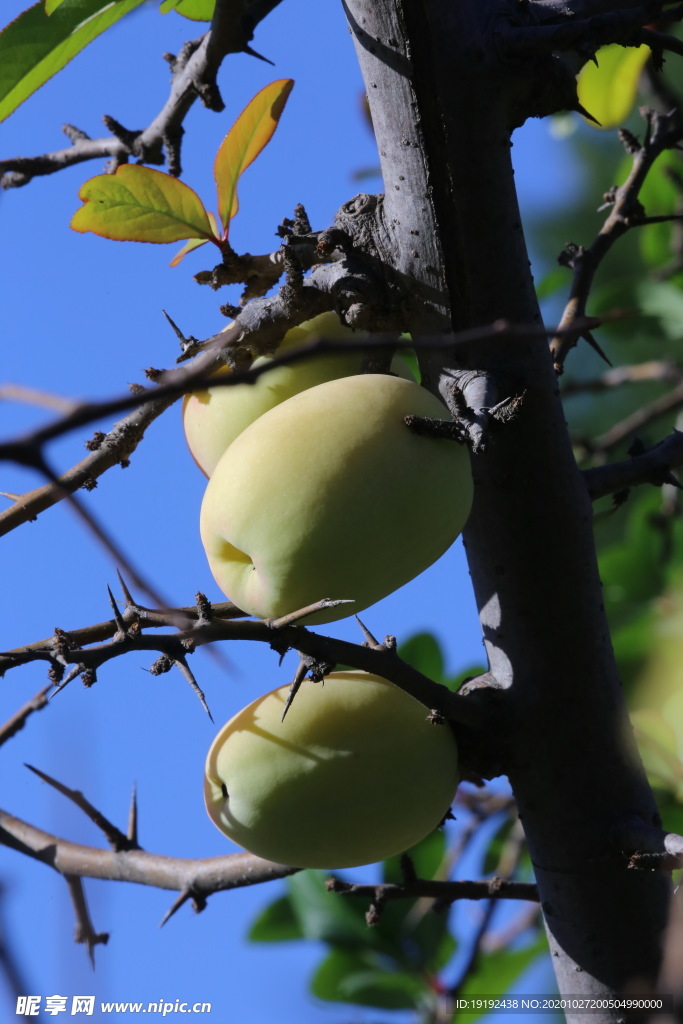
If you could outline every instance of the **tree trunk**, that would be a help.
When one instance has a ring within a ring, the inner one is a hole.
[[[534,863],[560,993],[602,996],[646,987],[657,974],[670,893],[666,875],[628,869],[628,835],[635,827],[656,828],[660,820],[633,742],[605,618],[593,540],[591,503],[572,453],[547,342],[531,330],[529,337],[497,339],[454,349],[446,361],[441,351],[424,363],[431,389],[445,391],[449,370],[484,371],[497,387],[498,398],[523,393],[521,412],[513,422],[499,429],[483,452],[473,455],[476,500],[464,538],[495,690],[491,695],[504,727],[496,737],[501,769],[510,777]],[[414,333],[485,325],[501,318],[519,324],[540,323],[516,197],[510,155],[510,133],[526,96],[534,95],[533,68],[507,63],[495,52],[492,28],[500,0],[347,0],[345,6],[364,78],[380,152],[385,185],[385,257],[420,299],[399,326]],[[615,1010],[590,1015],[594,1024],[625,1018]],[[569,1021],[584,1020],[582,1012],[566,1015]]]

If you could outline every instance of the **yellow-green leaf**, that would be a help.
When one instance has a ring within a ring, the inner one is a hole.
[[[178,251],[170,262],[169,266],[173,267],[178,266],[186,254],[205,244],[209,239],[201,239],[195,238],[188,240],[182,248]],[[219,238],[219,231],[215,216],[208,210],[207,214],[217,241]]]
[[[189,186],[168,174],[139,165],[121,165],[114,175],[98,175],[85,182],[78,193],[84,204],[75,214],[71,222],[72,229],[83,232],[89,231],[111,239],[166,243],[188,238],[212,239],[214,234],[207,212],[198,196]]]
[[[47,15],[52,14],[57,7],[65,1],[63,0],[45,0],[45,11]]]
[[[180,264],[183,258],[191,251],[205,244],[209,240],[193,238],[187,241],[175,255],[169,264],[170,267],[174,267]]]
[[[238,211],[237,184],[240,175],[255,159],[272,137],[294,83],[290,78],[273,82],[258,93],[246,107],[221,143],[214,164],[214,172],[218,195],[218,213],[227,238],[228,224]]]
[[[581,105],[598,121],[601,128],[610,129],[621,125],[629,115],[635,102],[639,77],[650,54],[649,46],[623,47],[616,43],[597,50],[598,67],[592,61],[585,65],[578,77],[578,98]]]
[[[200,21],[210,21],[213,16],[216,0],[163,0],[160,7],[160,12],[165,14],[172,10],[191,20]]]
[[[50,14],[41,1],[28,8],[0,32],[0,121],[4,120],[35,91],[60,70],[90,42],[125,15],[140,5],[144,0],[50,0]]]

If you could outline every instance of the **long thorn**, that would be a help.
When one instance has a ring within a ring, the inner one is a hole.
[[[135,602],[125,581],[120,570],[117,568],[116,572],[118,577],[126,605],[133,608],[137,607]]]
[[[135,782],[133,785],[128,821],[127,836],[130,842],[136,847],[138,846],[138,819],[137,788]]]
[[[177,657],[173,659],[175,664],[180,670],[187,680],[200,701],[204,709],[212,722],[214,721],[207,703],[203,692],[199,686],[189,666],[184,658]]]
[[[110,602],[118,629],[123,636],[126,636],[127,632],[127,627],[123,619],[117,603],[108,584],[107,586],[107,590]]]
[[[282,723],[293,702],[295,697],[299,690],[308,670],[308,663],[302,658],[301,658],[291,685],[281,720]]]
[[[367,643],[372,648],[380,646],[376,638],[371,633],[356,613],[354,616],[359,625]]]

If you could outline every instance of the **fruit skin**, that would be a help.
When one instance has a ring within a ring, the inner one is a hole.
[[[205,800],[210,819],[233,841],[260,856],[278,863],[314,868],[341,868],[374,862],[402,852],[421,840],[441,822],[451,803],[458,782],[456,741],[449,726],[430,724],[427,709],[389,681],[367,673],[350,671],[330,674],[321,685],[304,680],[283,723],[281,718],[291,687],[283,686],[253,702],[229,721],[217,735],[206,759]]]
[[[295,394],[326,381],[359,373],[365,353],[357,351],[319,356],[290,365],[283,365],[259,377],[254,383],[207,389],[186,396],[183,402],[183,425],[187,444],[198,467],[209,477],[226,448],[245,428],[262,414]],[[325,313],[287,332],[277,350],[277,354],[302,346],[314,334],[335,338],[364,336],[343,326],[335,313]],[[408,379],[410,374],[404,361],[398,356],[392,361],[392,370]],[[258,357],[252,365],[259,367],[272,361],[272,357]],[[219,374],[231,372],[226,366]]]
[[[465,525],[473,496],[468,451],[453,441],[416,434],[403,423],[406,413],[443,418],[449,415],[441,402],[416,383],[388,375],[365,374],[324,383],[297,395],[261,416],[232,443],[221,459],[208,484],[201,509],[200,532],[211,570],[222,591],[244,611],[261,618],[279,617],[327,597],[355,601],[307,616],[308,623],[328,622],[359,611],[391,593],[428,567],[450,546]]]

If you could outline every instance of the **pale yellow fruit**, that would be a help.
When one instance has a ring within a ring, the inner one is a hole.
[[[281,719],[290,689],[285,685],[250,704],[223,727],[210,749],[206,763],[205,798],[210,819],[231,839],[256,855],[281,863],[313,868],[341,868],[378,861],[407,850],[439,825],[447,812],[457,785],[457,746],[449,725],[428,722],[426,708],[387,680],[359,671],[328,675],[322,685],[304,681],[283,723]]]
[[[325,355],[278,367],[258,378],[254,383],[212,388],[186,396],[183,403],[183,425],[187,444],[197,465],[207,476],[211,475],[218,461],[231,442],[251,423],[265,412],[301,391],[329,380],[361,372],[364,352],[356,351]],[[363,337],[362,333],[352,331],[341,324],[335,313],[325,313],[287,332],[277,350],[277,355],[302,346],[315,334],[330,338]],[[412,379],[405,362],[397,355],[392,362],[392,371],[408,379]],[[260,357],[253,362],[256,368],[272,362],[271,357]],[[227,367],[218,374],[230,372]]]
[[[200,532],[211,570],[222,591],[247,613],[261,618],[278,617],[325,598],[354,600],[354,604],[337,606],[309,617],[308,622],[327,622],[357,612],[397,589],[425,569],[447,549],[461,531],[471,508],[472,484],[468,451],[453,441],[418,435],[404,424],[406,414],[443,418],[449,415],[441,402],[414,382],[388,375],[364,374],[325,383],[296,395],[258,418],[229,446],[209,480],[201,510]]]

